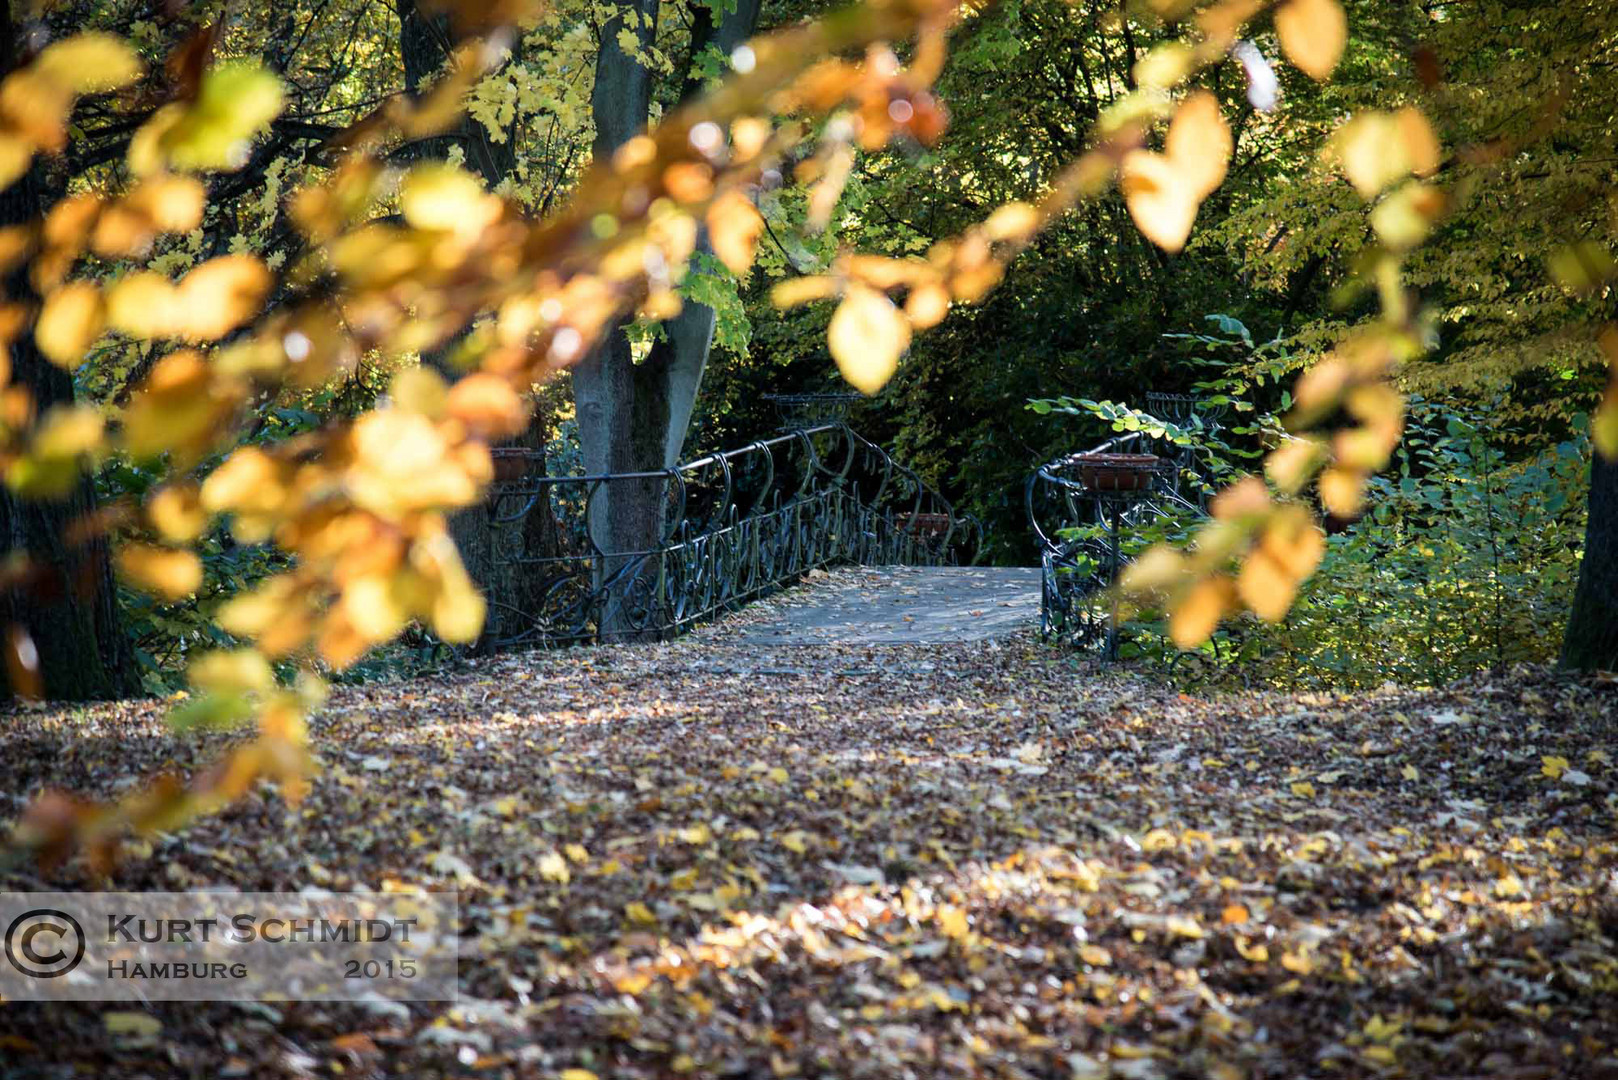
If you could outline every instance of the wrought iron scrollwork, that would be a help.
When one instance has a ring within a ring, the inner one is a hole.
[[[839,564],[953,565],[974,561],[981,546],[981,526],[885,451],[840,422],[801,428],[657,472],[563,477],[544,476],[542,454],[506,448],[496,452],[496,478],[488,497],[493,562],[508,571],[490,593],[486,644],[494,649],[583,643],[609,638],[664,638],[789,583],[811,570]],[[640,484],[660,488],[661,536],[641,550],[606,550],[599,508],[621,486]]]
[[[1128,536],[1157,517],[1205,513],[1211,486],[1195,447],[1157,443],[1138,431],[1114,438],[1087,452],[1052,461],[1030,475],[1025,487],[1025,507],[1041,551],[1042,584],[1040,633],[1047,640],[1100,649],[1107,659],[1117,658],[1117,613],[1111,588],[1124,561],[1123,546]],[[1105,490],[1086,483],[1082,471],[1097,455],[1154,454],[1160,459],[1137,489]],[[1148,394],[1149,410],[1157,418],[1184,425],[1195,414],[1208,429],[1218,427],[1219,409],[1205,409],[1198,400],[1187,396]]]

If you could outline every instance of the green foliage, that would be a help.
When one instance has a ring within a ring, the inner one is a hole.
[[[1372,478],[1366,517],[1334,527],[1320,568],[1304,587],[1283,624],[1271,626],[1248,614],[1226,625],[1187,662],[1168,639],[1164,622],[1149,615],[1128,623],[1120,656],[1162,664],[1184,675],[1241,685],[1367,689],[1384,684],[1441,685],[1481,670],[1554,660],[1579,568],[1585,524],[1589,438],[1582,432],[1526,459],[1513,460],[1489,434],[1498,433],[1498,411],[1460,410],[1416,399],[1410,427],[1391,472]],[[1157,542],[1185,543],[1193,522],[1185,516],[1157,519],[1126,537],[1125,552],[1132,557]],[[1217,440],[1192,438],[1214,460],[1224,453]],[[1173,425],[1161,425],[1165,437],[1174,439]]]

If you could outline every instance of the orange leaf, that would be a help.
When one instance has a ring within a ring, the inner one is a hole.
[[[1286,615],[1296,591],[1296,580],[1279,561],[1263,550],[1252,551],[1243,564],[1237,584],[1239,594],[1248,607],[1266,621],[1278,622]]]
[[[1191,588],[1175,607],[1170,620],[1170,637],[1180,649],[1191,649],[1205,642],[1216,628],[1220,619],[1229,608],[1232,594],[1232,584],[1228,577],[1221,575],[1201,581]]]
[[[1347,41],[1347,18],[1338,0],[1289,0],[1275,13],[1275,27],[1284,53],[1293,64],[1317,81],[1327,80],[1336,68]]]
[[[1199,206],[1196,189],[1169,158],[1148,150],[1134,150],[1124,157],[1121,168],[1120,185],[1132,218],[1145,236],[1164,250],[1174,253],[1183,248],[1194,223]]]
[[[1231,132],[1221,114],[1217,100],[1211,92],[1197,91],[1188,96],[1180,105],[1166,136],[1165,151],[1168,158],[1192,189],[1199,201],[1216,189],[1223,180],[1234,147]]]
[[[745,275],[753,263],[758,240],[764,228],[764,221],[750,200],[737,191],[728,191],[718,197],[710,208],[706,218],[714,251],[730,270],[739,276]]]

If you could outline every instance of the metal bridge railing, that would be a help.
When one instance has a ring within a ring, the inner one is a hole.
[[[1158,444],[1138,431],[1107,440],[1091,450],[1052,461],[1030,475],[1025,487],[1025,507],[1041,553],[1042,581],[1040,633],[1045,640],[1101,650],[1105,659],[1117,659],[1118,609],[1112,587],[1126,558],[1125,549],[1130,535],[1162,516],[1205,515],[1210,480],[1194,447]],[[1217,428],[1220,413],[1187,396],[1149,394],[1148,408],[1156,418],[1183,425],[1196,413],[1211,428]],[[1105,466],[1098,466],[1098,456],[1127,454],[1156,456],[1155,465],[1113,466],[1109,485]]]
[[[879,447],[840,422],[802,428],[657,472],[561,477],[542,475],[543,456],[534,450],[496,450],[497,477],[487,502],[491,564],[500,568],[501,580],[485,587],[490,605],[485,645],[494,648],[548,646],[600,640],[666,638],[792,581],[813,569],[839,564],[951,565],[975,560],[981,544],[981,526]],[[654,486],[662,508],[656,536],[638,548],[610,550],[602,505],[633,485]]]

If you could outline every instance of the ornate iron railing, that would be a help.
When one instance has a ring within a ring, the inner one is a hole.
[[[492,648],[547,646],[601,640],[663,638],[791,582],[811,570],[841,563],[943,565],[973,561],[981,544],[981,527],[889,454],[840,422],[799,429],[657,472],[559,477],[544,475],[541,453],[510,448],[496,451],[497,478],[488,497],[487,561],[499,578],[483,584],[490,603],[485,645]],[[660,537],[638,550],[613,550],[604,538],[602,505],[632,486],[652,487],[662,506]]]
[[[1111,439],[1090,450],[1052,461],[1028,477],[1024,503],[1041,552],[1042,580],[1040,635],[1047,640],[1083,647],[1099,647],[1106,659],[1117,659],[1118,621],[1117,599],[1111,588],[1125,559],[1124,547],[1129,536],[1158,517],[1204,514],[1211,483],[1195,447],[1153,441],[1138,431]],[[1160,464],[1146,472],[1139,489],[1107,490],[1086,482],[1084,472],[1088,464],[1094,478],[1093,454],[1157,454]],[[1196,413],[1208,427],[1216,427],[1221,410],[1208,408],[1189,396],[1148,394],[1149,411],[1158,419],[1184,425]]]

